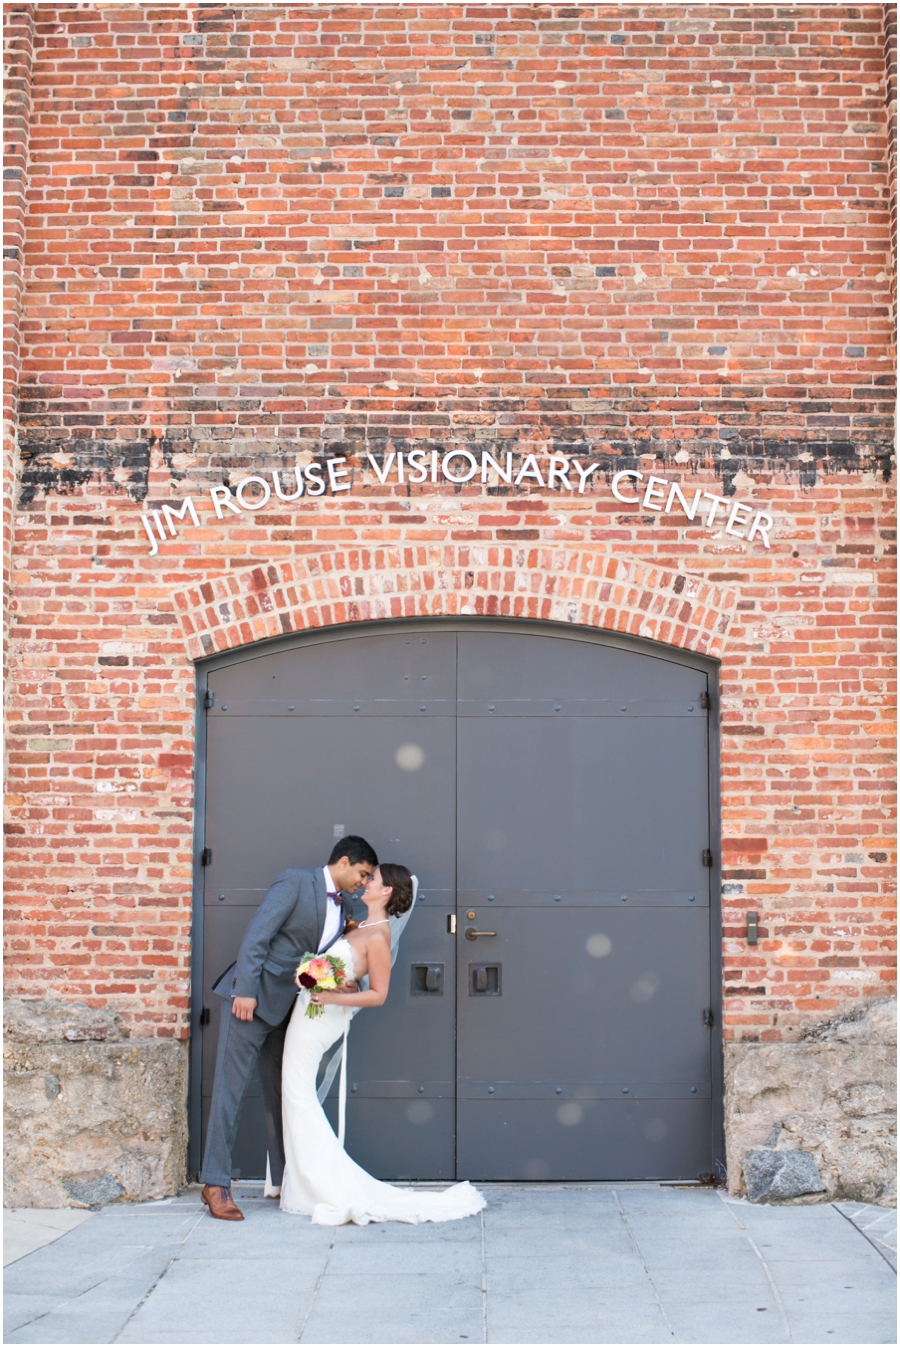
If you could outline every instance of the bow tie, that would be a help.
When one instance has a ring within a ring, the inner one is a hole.
[[[344,897],[342,893],[338,891],[328,893],[328,898],[342,908],[344,904]]]

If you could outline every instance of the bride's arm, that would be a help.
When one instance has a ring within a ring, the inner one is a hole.
[[[349,993],[339,992],[328,992],[312,993],[311,998],[312,1004],[325,1005],[334,1004],[358,1008],[382,1005],[387,998],[391,972],[391,951],[389,942],[379,937],[370,940],[367,945],[369,990]]]

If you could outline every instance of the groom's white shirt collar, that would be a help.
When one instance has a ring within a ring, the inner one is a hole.
[[[333,900],[326,903],[326,916],[321,940],[319,946],[319,950],[326,948],[340,933],[343,917],[343,907]],[[330,900],[337,892],[337,887],[332,877],[329,867],[326,865],[323,869],[326,890]]]

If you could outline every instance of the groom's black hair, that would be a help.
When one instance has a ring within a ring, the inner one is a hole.
[[[378,857],[372,846],[362,837],[354,835],[349,835],[336,842],[329,858],[328,865],[334,864],[345,857],[352,866],[363,862],[370,864],[373,868],[378,866]]]

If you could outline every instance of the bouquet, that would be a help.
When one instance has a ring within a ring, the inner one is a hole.
[[[334,991],[340,988],[346,980],[346,966],[343,960],[333,955],[306,953],[296,971],[295,978],[297,985],[310,992]],[[322,1014],[325,1007],[310,1003],[305,1010],[306,1017],[314,1018]]]

